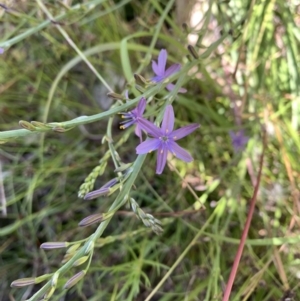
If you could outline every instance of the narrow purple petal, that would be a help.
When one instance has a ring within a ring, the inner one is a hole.
[[[177,72],[181,69],[181,65],[179,64],[174,64],[172,65],[165,71],[164,76],[166,78]]]
[[[157,159],[156,174],[161,174],[165,166],[167,159],[168,150],[165,145],[166,144],[162,144],[162,147],[158,149],[157,155]]]
[[[172,105],[167,105],[165,110],[163,119],[161,127],[161,129],[164,134],[168,134],[172,133],[174,126],[174,111]]]
[[[142,97],[139,102],[137,108],[137,115],[138,117],[142,117],[143,114],[146,107],[146,99],[143,97]]]
[[[129,120],[125,120],[121,122],[120,123],[120,129],[125,129],[136,123],[137,122],[133,119]]]
[[[166,88],[168,91],[172,91],[174,89],[175,85],[170,83],[170,84],[167,85]],[[179,88],[178,93],[186,93],[187,91],[187,89],[183,88]]]
[[[143,130],[147,133],[156,138],[158,138],[162,136],[163,135],[161,129],[159,128],[149,121],[143,118],[139,118],[137,121],[137,122],[140,126],[142,130]]]
[[[170,141],[168,145],[169,145],[169,149],[171,153],[179,159],[180,159],[186,162],[190,162],[194,160],[193,159],[191,155],[185,150],[181,147],[175,142],[174,141]]]
[[[170,136],[171,137],[175,140],[175,141],[180,139],[188,135],[200,127],[200,125],[195,123],[187,126],[185,126],[176,130],[174,130]]]
[[[167,60],[167,51],[164,49],[162,49],[159,54],[158,59],[158,68],[159,72],[158,73],[159,75],[163,75],[164,74]]]
[[[157,61],[152,60],[152,69],[155,74],[159,76],[163,75],[161,73],[160,75],[160,70],[156,62]]]
[[[0,54],[3,54],[4,53],[4,49],[0,47]]]
[[[139,154],[143,154],[148,153],[152,151],[156,150],[160,147],[161,143],[161,141],[159,139],[155,138],[151,139],[148,139],[140,144],[136,147],[136,153]]]
[[[140,126],[137,124],[135,128],[135,132],[136,136],[138,136],[139,137],[141,142],[142,142],[142,132]]]

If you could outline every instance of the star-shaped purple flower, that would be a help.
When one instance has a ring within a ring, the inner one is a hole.
[[[157,75],[151,79],[153,81],[157,83],[161,82],[180,70],[181,66],[180,64],[175,64],[171,65],[166,71],[167,54],[168,55],[166,50],[162,49],[159,54],[157,62],[153,60],[152,62],[152,66],[153,72]],[[175,85],[170,83],[166,86],[167,90],[171,91],[174,89]],[[185,93],[187,90],[183,88],[180,88],[178,92],[183,93]]]
[[[134,110],[127,112],[122,112],[122,118],[126,119],[128,119],[123,121],[119,124],[121,124],[120,128],[123,129],[125,129],[134,124],[136,124],[135,133],[140,139],[142,142],[142,133],[141,129],[139,125],[139,119],[142,118],[144,112],[146,107],[146,99],[143,97],[142,97],[139,102],[137,106]]]
[[[192,124],[173,131],[174,123],[174,113],[172,105],[167,105],[164,115],[162,123],[160,128],[156,126],[147,120],[142,118],[139,122],[141,128],[147,132],[152,138],[148,139],[137,146],[136,150],[137,154],[144,154],[158,149],[157,160],[156,173],[161,174],[165,166],[167,159],[167,155],[170,151],[173,155],[186,162],[191,162],[193,159],[189,153],[178,145],[175,141],[180,139],[186,136],[196,130],[199,126],[199,124]]]
[[[236,132],[230,131],[229,133],[231,138],[232,144],[233,147],[235,152],[243,151],[249,139],[247,136],[246,137],[243,130],[240,130]]]

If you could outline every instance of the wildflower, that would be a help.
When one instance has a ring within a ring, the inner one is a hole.
[[[236,132],[231,131],[229,132],[234,150],[236,152],[242,151],[245,147],[249,139],[247,136],[246,137],[243,130],[240,130]]]
[[[142,118],[144,111],[146,107],[146,99],[143,97],[142,97],[139,102],[137,107],[133,110],[129,112],[124,112],[120,114],[122,114],[122,118],[127,119],[127,120],[122,121],[121,124],[120,128],[123,129],[124,129],[134,124],[136,124],[135,133],[140,139],[141,141],[142,139],[142,134],[141,129],[139,125],[139,119]]]
[[[137,154],[144,154],[150,152],[154,150],[158,150],[157,159],[156,173],[161,174],[165,166],[167,159],[167,155],[169,151],[174,155],[180,159],[186,162],[191,162],[193,159],[189,153],[178,145],[175,141],[180,139],[186,136],[191,133],[199,127],[199,124],[192,124],[173,131],[174,123],[174,113],[172,105],[168,105],[165,111],[163,120],[160,128],[156,126],[147,120],[143,119],[140,120],[140,125],[142,129],[146,131],[149,135],[153,137],[143,142],[137,146],[136,150]]]
[[[3,54],[4,52],[4,48],[0,47],[0,54]]]
[[[171,65],[166,71],[167,53],[168,52],[164,49],[162,49],[159,54],[157,62],[153,60],[152,62],[152,66],[153,72],[157,75],[151,79],[153,81],[157,83],[161,82],[180,70],[181,66],[180,64],[175,64]],[[166,86],[167,90],[171,91],[174,89],[175,85],[170,83]],[[180,88],[178,92],[183,93],[185,93],[187,90],[183,88]]]

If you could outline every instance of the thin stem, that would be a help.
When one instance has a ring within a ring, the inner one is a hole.
[[[118,209],[124,204],[124,200],[129,193],[141,168],[146,157],[146,155],[139,155],[135,161],[133,166],[133,170],[128,179],[124,185],[124,187],[115,200],[109,209],[108,213],[115,211]],[[85,254],[86,247],[97,240],[102,234],[110,222],[113,216],[113,215],[101,223],[93,234],[89,238],[86,242],[76,254],[66,263],[56,271],[61,275],[65,274],[68,270],[72,268],[74,262]],[[37,301],[43,294],[47,292],[51,285],[51,280],[49,280],[42,288],[31,297],[28,301]]]
[[[67,33],[59,24],[55,23],[55,25],[60,32],[64,37],[66,40],[70,45],[78,54],[96,76],[102,83],[110,92],[114,92],[113,91],[112,89],[104,79],[97,71],[87,58],[77,46],[70,37]],[[41,0],[36,0],[38,4],[50,20],[54,20],[52,15],[48,10]]]
[[[266,146],[266,133],[264,130],[263,143],[263,149],[262,154],[260,159],[259,170],[253,196],[250,202],[250,206],[247,218],[242,235],[236,256],[235,257],[231,272],[229,278],[222,301],[228,301],[231,293],[232,288],[237,271],[244,247],[249,230],[254,211],[258,192],[261,179],[263,165],[264,157]]]

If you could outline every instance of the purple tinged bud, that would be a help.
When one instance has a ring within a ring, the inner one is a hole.
[[[83,277],[84,279],[84,277],[86,273],[85,271],[80,271],[80,272],[76,274],[68,280],[64,286],[64,289],[68,289],[72,287],[78,283]]]
[[[81,227],[89,226],[95,223],[99,223],[103,221],[104,219],[105,221],[105,216],[102,214],[95,214],[88,216],[82,220],[80,221],[78,225]]]
[[[42,249],[49,250],[60,248],[65,248],[69,246],[69,243],[65,242],[47,242],[40,245],[41,250]]]
[[[116,184],[117,184],[119,180],[118,178],[114,178],[101,187],[100,189],[93,191],[90,192],[85,195],[84,200],[89,200],[94,199],[100,196],[104,196],[109,194],[110,192],[110,188],[111,188]]]
[[[36,283],[35,280],[35,278],[22,278],[17,280],[16,280],[11,283],[11,287],[16,287],[18,288],[27,286],[32,285]]]

